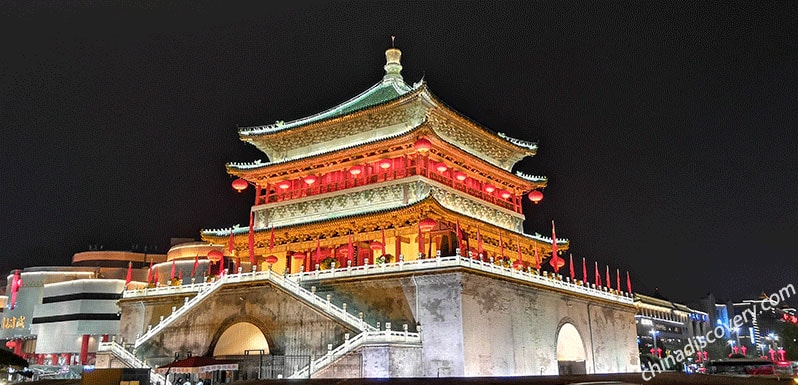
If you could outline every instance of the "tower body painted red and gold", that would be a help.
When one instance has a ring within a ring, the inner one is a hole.
[[[400,49],[391,48],[386,51],[385,75],[380,81],[356,97],[320,113],[297,120],[239,129],[240,139],[256,147],[268,157],[269,162],[231,163],[226,165],[228,174],[255,187],[255,201],[253,207],[254,257],[260,269],[271,268],[277,272],[293,273],[345,266],[357,266],[401,259],[405,261],[455,254],[525,269],[536,266],[535,255],[550,256],[552,245],[550,237],[523,233],[523,199],[541,200],[542,195],[537,193],[546,187],[547,178],[511,171],[517,162],[536,153],[537,144],[492,131],[451,108],[432,93],[423,81],[409,86],[401,76]],[[230,232],[234,235],[234,254],[240,261],[249,261],[249,227],[203,230],[202,239],[216,245],[226,245]],[[568,250],[568,240],[558,239],[558,251]],[[267,257],[276,257],[276,263],[266,264]]]

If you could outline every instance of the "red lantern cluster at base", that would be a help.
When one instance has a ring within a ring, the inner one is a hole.
[[[419,223],[419,227],[422,231],[427,232],[432,230],[436,225],[436,221],[430,218],[423,218]]]
[[[798,324],[798,316],[789,314],[787,313],[783,313],[782,318],[783,321],[794,324]]]
[[[223,258],[223,255],[221,251],[217,250],[211,250],[207,255],[208,260],[209,260],[213,263],[215,263],[219,261]]]

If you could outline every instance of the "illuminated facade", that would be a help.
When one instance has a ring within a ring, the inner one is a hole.
[[[30,267],[12,271],[7,278],[6,296],[3,297],[2,320],[0,335],[6,346],[25,359],[41,373],[55,373],[60,371],[65,376],[69,376],[60,369],[69,366],[72,375],[78,376],[83,365],[93,365],[99,344],[110,339],[119,333],[120,310],[117,304],[124,290],[128,273],[133,286],[138,281],[143,281],[146,274],[145,258],[154,262],[164,262],[165,255],[118,251],[89,251],[74,254],[71,266]]]
[[[644,295],[636,292],[634,297],[637,310],[636,321],[640,354],[650,360],[655,357],[660,358],[673,354],[674,351],[683,349],[692,340],[702,340],[712,329],[708,314],[679,303],[673,302],[663,298]],[[702,349],[698,349],[693,356],[685,358],[684,364],[699,363],[711,359],[715,359],[719,357],[710,357],[709,353]]]
[[[137,353],[134,359],[119,346],[105,346],[118,364],[160,366],[179,355],[202,355],[239,361],[239,372],[224,374],[238,378],[488,376],[639,371],[632,294],[541,271],[541,265],[563,266],[564,261],[552,250],[567,251],[569,241],[552,236],[523,233],[524,209],[541,199],[547,178],[512,170],[517,161],[536,154],[538,145],[489,130],[451,108],[431,93],[425,82],[407,85],[401,75],[401,51],[392,47],[386,51],[385,75],[379,82],[356,97],[323,112],[297,120],[239,129],[239,138],[263,151],[270,161],[226,164],[235,189],[255,188],[250,225],[201,231],[202,239],[212,250],[199,258],[212,273],[207,279],[174,285],[127,290],[119,302],[122,312],[120,340]]]

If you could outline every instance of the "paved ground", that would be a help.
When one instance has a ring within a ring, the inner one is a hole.
[[[741,378],[695,374],[689,375],[678,373],[661,373],[649,382],[643,381],[639,372],[631,374],[616,374],[565,376],[504,377],[454,378],[407,378],[385,379],[322,379],[300,380],[258,380],[234,382],[229,385],[370,385],[375,384],[398,385],[413,385],[417,384],[432,385],[466,384],[489,385],[578,385],[599,384],[604,385],[619,384],[660,385],[779,385],[797,384],[791,378]],[[80,380],[48,380],[23,383],[27,385],[80,385]]]
[[[402,385],[420,384],[429,385],[468,384],[489,385],[562,385],[577,384],[581,385],[598,384],[683,385],[701,384],[706,385],[780,385],[795,384],[791,378],[741,378],[695,374],[689,375],[678,373],[661,373],[648,382],[643,381],[640,373],[632,373],[628,374],[615,374],[560,376],[504,377],[454,378],[409,378],[387,379],[322,379],[300,380],[258,380],[236,382],[235,385],[338,385],[364,385],[379,384]]]

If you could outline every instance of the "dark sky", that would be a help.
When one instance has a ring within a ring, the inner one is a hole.
[[[526,231],[550,235],[550,221],[555,219],[558,236],[570,239],[573,257],[631,272],[636,290],[650,293],[657,286],[667,298],[687,303],[707,293],[739,301],[798,282],[798,13],[798,2],[608,1],[452,1],[294,2],[293,6],[268,6],[260,2],[26,1],[3,1],[0,11],[2,94],[0,113],[0,271],[30,266],[68,264],[72,255],[98,243],[111,250],[147,245],[166,253],[171,237],[199,238],[200,229],[246,225],[253,192],[234,193],[224,164],[268,158],[238,139],[237,127],[292,120],[324,110],[356,95],[381,79],[391,34],[402,51],[403,76],[409,84],[425,78],[432,92],[452,107],[493,130],[540,143],[538,155],[519,162],[516,169],[550,178],[543,202],[526,210]]]

